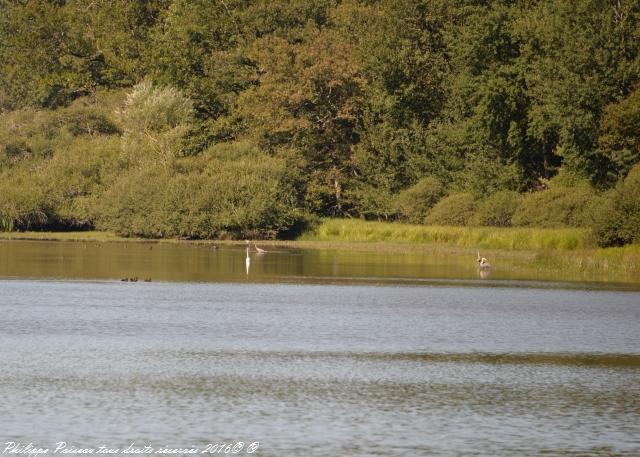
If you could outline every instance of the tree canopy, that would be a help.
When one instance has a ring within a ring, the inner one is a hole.
[[[640,159],[640,1],[634,0],[277,0],[0,0],[0,168],[1,172],[0,219],[17,227],[68,223],[69,203],[64,218],[41,191],[46,180],[65,178],[46,171],[70,152],[84,148],[86,164],[102,162],[100,184],[85,189],[87,199],[123,197],[124,179],[144,179],[149,188],[139,194],[161,198],[151,189],[159,185],[165,194],[182,180],[194,179],[182,188],[215,190],[232,173],[248,186],[263,173],[280,186],[272,196],[287,223],[281,226],[269,219],[262,228],[277,232],[304,215],[356,217],[423,222],[441,198],[448,198],[437,211],[465,200],[465,208],[499,206],[507,211],[498,220],[510,222],[520,195],[552,188],[555,177],[592,187],[589,195],[617,188]],[[110,206],[94,207],[76,218],[91,227],[105,222],[107,213],[115,220],[124,220],[112,200]],[[216,230],[185,230],[168,231],[183,236],[216,236]],[[183,211],[201,213],[214,204],[199,205]],[[29,185],[31,195],[18,198],[17,188]],[[260,220],[248,215],[253,230],[260,229]],[[250,230],[239,223],[219,230]],[[465,215],[465,220],[477,221],[490,219]]]

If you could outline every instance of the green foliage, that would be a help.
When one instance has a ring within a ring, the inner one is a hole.
[[[589,229],[564,228],[560,229],[480,227],[463,227],[415,225],[392,222],[367,221],[352,219],[333,219],[325,218],[304,233],[299,239],[309,241],[391,242],[408,243],[424,243],[467,248],[518,250],[573,250],[593,247]]]
[[[10,163],[13,163],[30,158],[31,156],[31,150],[29,146],[25,140],[21,138],[16,139],[8,140],[3,141],[2,152],[3,154],[0,160],[4,159]]]
[[[348,191],[347,199],[353,206],[356,213],[367,218],[389,219],[397,213],[397,208],[395,204],[396,194],[409,182],[413,181],[413,174],[417,174],[417,170],[412,170],[408,158],[416,155],[419,143],[416,139],[419,133],[415,131],[395,129],[386,124],[381,125],[368,125],[362,127],[370,129],[359,144],[355,146],[351,160],[351,164],[357,177],[352,180],[353,185]]]
[[[88,135],[110,135],[119,133],[119,129],[112,120],[103,113],[93,110],[85,110],[77,109],[75,110],[70,110],[61,118],[61,122],[73,136]]]
[[[425,223],[430,225],[451,226],[463,226],[469,224],[476,210],[477,203],[473,195],[466,193],[460,193],[456,194],[452,194],[442,199],[434,206],[425,219]]]
[[[0,126],[1,228],[111,226],[124,233],[152,236],[235,236],[253,231],[267,237],[293,228],[299,210],[315,215],[452,224],[563,226],[607,226],[599,215],[603,207],[613,219],[619,205],[620,182],[639,161],[640,5],[636,2],[542,0],[533,2],[420,0],[258,0],[181,0],[75,1],[0,1]],[[614,244],[634,240],[622,219],[633,219],[623,213],[601,238]],[[260,175],[283,187],[274,194],[261,187]],[[284,220],[280,223],[267,216],[268,208]],[[517,192],[527,193],[517,211]],[[217,210],[215,224],[203,215]],[[219,201],[202,190],[207,187],[221,197]],[[242,200],[247,212],[230,204]],[[209,182],[225,182],[224,190]],[[226,189],[239,193],[236,201]],[[252,168],[259,160],[265,168]]]
[[[472,225],[502,227],[508,227],[512,225],[512,219],[521,203],[522,198],[520,193],[512,191],[499,191],[483,200],[479,203],[478,208],[471,222]]]
[[[120,140],[116,137],[86,138],[77,138],[66,150],[57,152],[47,163],[47,167],[42,169],[37,176],[36,182],[47,192],[48,200],[51,204],[52,213],[48,224],[69,229],[86,228],[95,228],[96,207],[103,192],[114,182],[121,170],[117,162],[120,152]]]
[[[93,227],[95,201],[100,193],[111,183],[116,172],[114,168],[115,160],[119,155],[120,143],[118,139],[105,137],[95,138],[82,137],[72,141],[67,148],[40,163],[22,162],[0,175],[0,219],[9,227],[22,230],[48,228],[89,228]]]
[[[596,197],[594,190],[587,185],[581,185],[575,187],[553,186],[547,190],[526,194],[512,218],[513,225],[518,226],[553,227],[582,227],[590,224],[590,206]]]
[[[33,184],[29,177],[32,170],[27,167],[22,167],[19,173],[15,174],[9,179],[0,179],[0,222],[3,230],[24,229],[38,227],[47,223],[49,219],[51,212],[50,204],[44,191]]]
[[[218,151],[214,148],[201,158],[178,161],[173,169],[168,170],[163,167],[139,170],[124,177],[105,193],[101,204],[97,227],[102,230],[110,230],[124,236],[202,238],[250,237],[255,238],[273,238],[281,231],[291,228],[301,217],[297,204],[291,173],[284,161],[255,153],[232,160],[220,159],[218,155],[226,155],[228,151]]]
[[[614,166],[612,172],[614,179],[625,176],[634,165],[640,161],[640,89],[636,89],[625,99],[617,103],[609,105],[605,110],[602,125],[602,134],[599,139],[600,148]]]
[[[162,88],[155,87],[150,82],[146,81],[136,85],[126,98],[124,109],[120,112],[122,121],[127,131],[141,131],[145,133],[155,133],[173,129],[190,122],[193,110],[191,101],[175,89],[170,87]]]
[[[533,101],[529,115],[530,123],[529,134],[547,148],[552,147],[567,167],[585,174],[594,182],[603,182],[612,168],[608,158],[599,151],[597,143],[604,107],[626,96],[638,82],[640,61],[640,43],[635,37],[640,19],[640,9],[636,2],[605,2],[591,1],[567,2],[560,0],[547,0],[524,12],[514,28],[522,44],[521,49],[529,95]]]
[[[193,116],[193,109],[192,102],[176,89],[169,87],[159,88],[146,81],[136,85],[127,96],[123,109],[118,112],[124,130],[123,141],[123,155],[131,163],[147,159],[166,165],[172,159],[183,154],[183,140]]]
[[[147,0],[136,2],[97,2],[86,0],[70,2],[29,1],[25,2],[9,1],[0,3],[0,86],[4,88],[2,104],[11,108],[23,107],[27,105],[49,107],[65,106],[76,98],[94,93],[99,87],[117,87],[131,84],[140,77],[143,68],[142,59],[149,29],[154,23],[161,8],[166,8],[167,0]]]
[[[436,178],[429,176],[420,180],[413,186],[401,192],[396,198],[395,205],[402,218],[411,223],[420,223],[424,221],[426,216],[430,209],[434,207],[444,194],[444,189],[442,183]]]
[[[593,229],[598,244],[602,246],[617,246],[629,243],[640,243],[640,197],[640,166],[635,166],[624,180],[616,189],[609,194],[607,199],[603,202],[594,221]]]

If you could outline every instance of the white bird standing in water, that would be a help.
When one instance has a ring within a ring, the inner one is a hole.
[[[477,256],[477,260],[479,268],[482,269],[487,269],[491,268],[491,266],[487,259],[483,257],[481,257],[478,250]]]
[[[258,247],[254,241],[254,246],[258,254],[262,254],[267,252],[267,251]]]
[[[251,261],[249,255],[249,247],[247,247],[246,250],[246,257],[245,261],[246,267],[246,273],[248,276],[249,272],[250,264]]]

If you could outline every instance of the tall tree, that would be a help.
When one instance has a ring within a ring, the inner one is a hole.
[[[627,96],[638,83],[640,76],[640,3],[628,0],[582,0],[574,2],[547,0],[523,11],[516,28],[521,45],[523,72],[531,105],[528,116],[529,122],[528,135],[543,145],[545,157],[552,153],[562,158],[565,167],[576,173],[585,175],[595,182],[604,182],[611,170],[611,160],[597,148],[604,107]]]

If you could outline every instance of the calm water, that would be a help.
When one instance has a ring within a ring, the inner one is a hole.
[[[250,272],[246,273],[244,250],[182,246],[98,245],[79,243],[0,243],[0,449],[8,440],[54,448],[57,440],[84,447],[144,445],[204,449],[208,443],[245,443],[260,442],[254,456],[577,455],[640,455],[640,292],[600,290],[597,284],[573,285],[512,281],[497,270],[491,278],[478,278],[476,271],[454,261],[421,263],[411,256],[385,256],[327,252],[283,251],[251,256]],[[120,282],[121,277],[153,278],[153,282]]]

